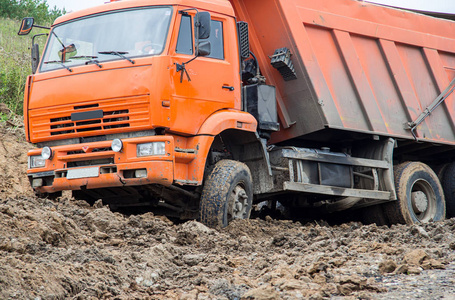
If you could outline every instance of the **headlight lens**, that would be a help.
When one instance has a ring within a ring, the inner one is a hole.
[[[38,168],[45,167],[45,163],[46,159],[45,159],[40,155],[36,156],[29,156],[29,168]]]
[[[119,139],[114,139],[112,142],[111,147],[114,152],[120,152],[123,148],[123,144],[121,140]]]
[[[46,160],[46,159],[50,159],[52,156],[52,152],[51,148],[46,146],[46,147],[43,148],[41,154],[42,158]]]
[[[148,156],[165,155],[166,151],[165,146],[165,142],[151,142],[153,143],[149,143],[139,144],[137,146],[137,156],[139,157]]]

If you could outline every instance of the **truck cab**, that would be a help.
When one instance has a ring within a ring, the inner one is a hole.
[[[36,72],[28,78],[24,109],[28,140],[40,148],[29,152],[29,179],[35,191],[45,196],[58,195],[61,190],[73,190],[77,197],[94,199],[105,198],[133,203],[143,202],[144,196],[154,192],[124,187],[158,184],[162,186],[189,186],[190,190],[202,183],[207,155],[214,137],[223,130],[230,129],[237,130],[241,123],[242,130],[255,132],[256,120],[250,115],[241,111],[240,70],[237,29],[232,8],[227,1],[125,1],[109,3],[103,6],[66,15],[57,19],[51,28],[46,46]],[[203,11],[209,16],[204,28],[198,28],[199,16]],[[43,147],[48,153],[48,159],[42,159]]]

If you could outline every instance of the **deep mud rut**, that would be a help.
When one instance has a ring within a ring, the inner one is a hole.
[[[455,299],[455,219],[423,226],[396,225],[390,228],[353,222],[331,227],[323,221],[304,223],[269,218],[237,221],[220,231],[212,230],[194,220],[176,225],[164,217],[147,213],[128,216],[113,212],[99,202],[92,206],[83,201],[76,201],[68,197],[62,197],[54,201],[34,197],[25,175],[26,165],[26,150],[32,148],[24,140],[21,130],[2,126],[0,130],[2,137],[0,144],[0,283],[0,299],[419,299]]]

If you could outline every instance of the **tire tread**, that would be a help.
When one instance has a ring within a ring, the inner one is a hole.
[[[407,202],[407,195],[408,181],[410,177],[413,174],[420,171],[427,173],[437,186],[439,186],[440,191],[435,191],[436,194],[440,194],[442,202],[440,204],[444,207],[440,208],[443,210],[441,217],[445,219],[445,210],[444,195],[441,184],[439,181],[438,177],[430,167],[424,163],[408,161],[394,167],[394,178],[397,197],[399,200],[384,204],[383,209],[389,224],[394,224],[398,223],[403,224],[413,224],[417,222],[412,219]]]
[[[223,221],[224,205],[226,205],[226,201],[225,197],[229,191],[232,181],[236,175],[242,172],[246,172],[246,176],[252,181],[249,169],[244,163],[232,160],[220,160],[215,166],[205,181],[200,203],[200,221],[204,224],[210,227],[224,227],[228,225]]]

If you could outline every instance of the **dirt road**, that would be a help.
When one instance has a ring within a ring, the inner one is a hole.
[[[455,299],[455,219],[423,226],[403,226],[381,227],[353,222],[331,227],[323,221],[303,223],[269,218],[238,221],[221,231],[210,229],[195,221],[175,225],[166,218],[148,213],[128,216],[113,212],[98,202],[92,207],[85,202],[63,197],[53,201],[34,197],[25,175],[26,165],[26,150],[32,148],[24,140],[20,127],[14,131],[11,126],[1,125],[0,167],[0,299],[250,299]]]

